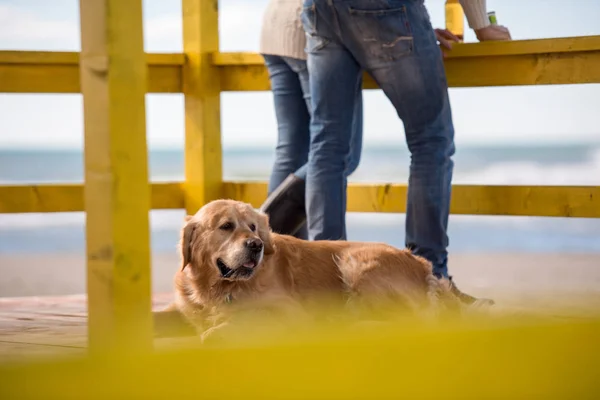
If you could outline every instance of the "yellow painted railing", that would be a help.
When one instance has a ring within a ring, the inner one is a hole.
[[[143,54],[141,2],[114,0],[87,0],[81,3],[82,53],[0,51],[0,93],[82,93],[84,100],[85,134],[85,185],[0,185],[0,213],[85,211],[87,216],[87,243],[89,342],[91,350],[110,345],[134,344],[140,348],[151,347],[151,306],[148,209],[185,209],[192,213],[208,201],[222,197],[235,198],[259,206],[266,197],[266,183],[223,182],[220,128],[220,91],[263,91],[271,89],[261,56],[254,53],[218,53],[218,13],[216,0],[182,0],[184,54]],[[600,83],[600,36],[455,45],[445,64],[450,87]],[[451,212],[457,214],[523,215],[563,217],[600,217],[600,186],[488,186],[454,185]],[[185,98],[185,183],[148,183],[144,93],[183,93]],[[348,210],[368,212],[405,212],[406,184],[377,185],[349,185]],[[463,17],[455,1],[447,1],[447,26],[459,35],[464,30]],[[377,89],[373,80],[365,76],[365,89]]]

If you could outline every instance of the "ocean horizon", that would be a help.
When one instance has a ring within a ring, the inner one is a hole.
[[[600,144],[584,144],[568,145],[459,145],[455,157],[454,184],[519,185],[589,185],[596,186],[600,184]],[[600,253],[600,221],[596,219],[451,215],[449,224],[450,252],[501,252],[508,251],[525,252]],[[59,253],[72,253],[83,254],[85,250],[85,219],[83,213],[53,213],[49,214],[0,214],[0,255]],[[75,149],[0,149],[0,184],[63,183],[83,182],[83,152]],[[350,178],[349,182],[406,183],[408,179],[409,154],[405,146],[371,146],[364,147],[360,166]],[[225,180],[264,181],[268,179],[274,156],[273,146],[234,147],[223,146],[223,175]],[[404,214],[349,213],[347,219],[349,240],[386,242],[399,247],[404,245]],[[153,210],[150,215],[153,252],[175,252],[184,214],[184,210]],[[183,180],[184,164],[183,149],[153,149],[149,150],[149,175],[154,182]]]

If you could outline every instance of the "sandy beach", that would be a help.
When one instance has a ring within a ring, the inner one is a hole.
[[[499,305],[528,309],[534,308],[541,311],[545,309],[555,312],[559,308],[569,315],[583,315],[600,312],[600,263],[596,254],[579,254],[575,255],[557,254],[469,254],[452,254],[450,259],[451,273],[461,289],[474,295],[494,298]],[[50,254],[36,255],[0,256],[0,297],[45,296],[55,296],[85,293],[85,259],[83,254]],[[152,287],[155,294],[171,292],[173,275],[179,263],[177,254],[158,253],[153,255]]]

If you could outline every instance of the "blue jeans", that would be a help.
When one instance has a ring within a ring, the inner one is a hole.
[[[288,175],[292,173],[307,182],[307,165],[310,141],[310,114],[311,95],[309,85],[309,75],[306,61],[300,59],[270,55],[262,55],[268,70],[273,94],[275,111],[278,128],[278,136],[275,154],[275,160],[269,182],[268,189],[269,194],[279,186]],[[351,130],[349,134],[349,149],[344,155],[344,177],[349,176],[359,165],[362,148],[363,111],[362,106],[362,78],[358,86],[353,93],[353,102],[352,111],[349,115]],[[305,225],[296,236],[305,239],[309,237]],[[321,219],[324,215],[315,215],[312,217]],[[321,198],[317,201],[326,202],[328,198]]]
[[[311,137],[307,179],[308,230],[310,239],[345,239],[346,179],[344,174],[345,158],[350,146],[351,115],[355,106],[353,91],[363,71],[367,71],[376,81],[395,108],[404,125],[406,138],[411,157],[408,191],[406,229],[406,246],[415,253],[431,261],[437,276],[447,276],[447,234],[453,165],[451,158],[454,153],[454,131],[443,59],[423,0],[305,0],[301,19],[308,36],[307,48],[312,108]],[[332,200],[326,202],[320,201],[324,197]]]

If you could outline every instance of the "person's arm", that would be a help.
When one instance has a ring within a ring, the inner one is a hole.
[[[488,18],[487,13],[487,7],[486,0],[459,0],[462,7],[468,23],[470,28],[476,31],[491,25]]]
[[[509,30],[505,27],[500,25],[492,25],[489,20],[487,14],[487,5],[486,0],[459,0],[462,7],[470,28],[474,30],[479,41],[504,40],[510,40],[511,38]]]

